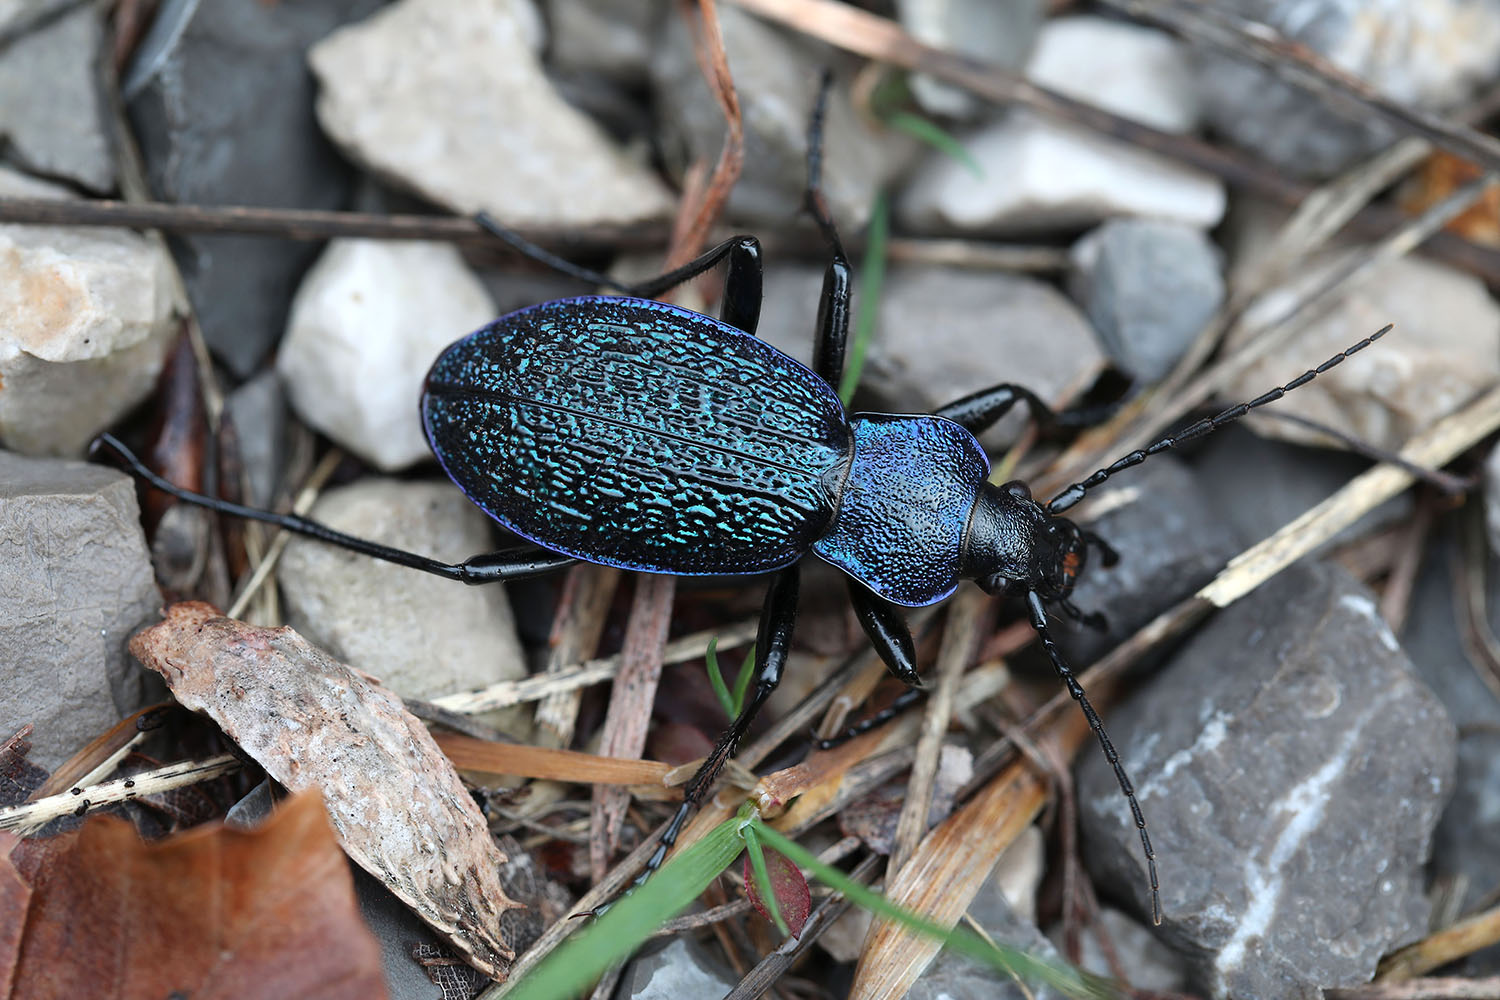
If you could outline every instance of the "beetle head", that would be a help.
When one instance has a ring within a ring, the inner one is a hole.
[[[1046,601],[1064,600],[1071,592],[1087,561],[1088,535],[1070,520],[1049,514],[1043,506],[1035,501],[1025,483],[1014,481],[998,487],[983,483],[969,526],[962,557],[962,576],[974,578],[980,587],[990,593],[1035,591]]]

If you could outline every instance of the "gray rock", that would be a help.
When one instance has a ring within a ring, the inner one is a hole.
[[[1108,488],[1091,493],[1089,510],[1099,512],[1085,523],[1119,551],[1120,561],[1112,567],[1104,567],[1097,551],[1091,548],[1086,565],[1071,600],[1084,612],[1102,611],[1109,627],[1103,633],[1071,623],[1063,614],[1055,615],[1060,641],[1071,660],[1080,665],[1090,663],[1159,614],[1209,581],[1242,547],[1240,535],[1215,507],[1191,471],[1168,456],[1158,456],[1110,481]]]
[[[1081,313],[1054,287],[1036,279],[1008,274],[895,264],[887,271],[878,319],[856,397],[856,408],[908,413],[930,411],[974,391],[1004,382],[1017,382],[1055,403],[1066,388],[1087,387],[1103,365],[1103,356],[1093,332]],[[805,365],[810,359],[823,271],[813,264],[768,267],[759,336]],[[1010,442],[1031,419],[1023,404],[980,439],[992,451]]]
[[[907,994],[908,1000],[1018,1000],[1031,997],[1041,1000],[1061,1000],[1066,994],[1047,984],[1028,980],[1024,988],[1008,975],[977,963],[949,950],[940,953]],[[968,914],[993,941],[1051,963],[1062,963],[1060,955],[1029,918],[1018,913],[1018,903],[1004,890],[1008,849],[970,906]],[[1033,852],[1041,846],[1034,842]],[[1030,892],[1036,892],[1034,880]]]
[[[545,76],[536,54],[539,31],[536,11],[528,0],[401,0],[359,24],[343,28],[320,43],[309,56],[322,89],[317,105],[318,120],[346,153],[382,177],[462,214],[484,209],[509,226],[580,226],[595,223],[629,223],[666,217],[672,208],[668,193],[654,174],[615,146],[596,123],[562,100]]]
[[[1224,295],[1221,254],[1202,231],[1178,224],[1153,220],[1119,219],[1107,222],[1074,244],[1071,252],[1073,267],[1068,288],[1088,315],[1111,357],[1123,368],[1146,383],[1156,382],[1168,373],[1220,305]]]
[[[286,394],[275,371],[265,371],[239,386],[225,397],[224,415],[232,425],[237,439],[239,455],[249,482],[248,504],[265,508],[273,505],[286,459],[287,405]]]
[[[400,470],[430,457],[418,410],[426,372],[442,349],[496,317],[494,302],[451,244],[342,239],[331,241],[298,290],[276,364],[295,411],[309,425],[386,471]]]
[[[1135,990],[1155,994],[1187,994],[1190,986],[1187,967],[1183,959],[1155,937],[1147,927],[1123,912],[1108,906],[1100,906],[1097,924],[1085,930],[1082,937],[1079,967],[1100,976],[1113,978],[1112,968],[1099,942],[1096,931],[1107,933],[1111,948],[1126,972],[1126,982]],[[1062,926],[1058,925],[1048,931],[1048,938],[1062,950]]]
[[[79,455],[92,437],[124,415],[151,392],[177,329],[170,259],[157,243],[124,229],[11,225],[0,227],[0,387],[0,442],[10,449],[28,454]],[[0,168],[0,196],[65,197],[65,190]]]
[[[378,8],[382,0],[333,0],[269,6],[257,0],[166,0],[138,50],[123,87],[154,192],[164,200],[205,204],[336,209],[347,207],[353,174],[319,131],[313,113],[313,82],[304,62],[307,48],[337,25]],[[260,364],[281,334],[296,281],[317,252],[317,244],[238,236],[195,235],[177,238],[173,246],[209,346],[237,375],[246,376]]]
[[[1025,65],[1043,25],[1046,5],[1038,0],[994,4],[985,0],[898,0],[897,11],[901,23],[914,37],[927,44],[966,55],[995,66],[1016,70]],[[990,107],[967,91],[923,74],[914,74],[910,79],[911,94],[926,113],[949,118],[969,119]]]
[[[429,954],[435,958],[450,952],[431,930],[409,908],[378,880],[357,866],[350,864],[356,898],[363,920],[380,944],[382,966],[389,995],[407,1000],[440,1000],[457,995],[469,996],[479,983],[479,975],[461,962],[433,966],[433,973],[462,985],[463,991],[446,992],[417,960],[416,953]]]
[[[1243,426],[1229,426],[1214,433],[1193,459],[1200,488],[1210,496],[1210,510],[1229,523],[1247,544],[1263,539],[1343,487],[1351,479],[1369,467],[1369,460],[1343,452],[1297,446],[1261,438]],[[1401,495],[1383,503],[1324,545],[1321,551],[1408,516],[1412,508],[1411,496]]]
[[[1176,164],[1143,150],[1019,110],[962,138],[966,149],[980,167],[980,176],[945,152],[929,152],[895,203],[897,216],[905,226],[922,233],[953,233],[1000,236],[1083,229],[1115,216],[1159,217],[1199,228],[1212,228],[1222,217],[1226,202],[1222,182],[1194,169]]]
[[[1295,337],[1278,350],[1246,368],[1222,390],[1226,398],[1249,399],[1304,372],[1391,323],[1395,328],[1376,344],[1276,404],[1278,409],[1327,424],[1387,449],[1400,449],[1413,434],[1427,428],[1500,380],[1500,308],[1479,279],[1445,265],[1414,256],[1386,262],[1331,306],[1300,327]],[[1246,324],[1226,342],[1230,351],[1241,345],[1261,320],[1283,314],[1287,306],[1287,290],[1279,289],[1258,297],[1245,314]],[[1294,441],[1318,443],[1322,437],[1317,432],[1253,415],[1249,422],[1259,432]],[[1313,265],[1299,269],[1293,283],[1316,283],[1342,260],[1343,252],[1321,256]]]
[[[0,451],[0,597],[0,648],[4,649],[5,683],[0,686],[0,729],[10,734],[28,722],[34,724],[32,760],[51,770],[124,715],[146,703],[145,677],[125,648],[130,634],[154,615],[160,604],[141,528],[133,481],[119,472],[74,461],[34,459]]]
[[[10,160],[32,173],[72,181],[97,193],[104,193],[114,186],[115,168],[97,65],[102,53],[103,30],[98,9],[93,4],[79,4],[71,11],[37,27],[0,48],[0,139]],[[0,23],[7,17],[0,9]]]
[[[722,996],[734,987],[739,980],[704,948],[690,938],[678,937],[664,948],[632,960],[622,974],[617,995],[635,1000],[681,1000]]]
[[[598,74],[624,86],[639,86],[647,82],[651,52],[665,16],[677,16],[664,5],[639,3],[634,0],[547,0],[546,12],[550,35],[547,60],[551,70],[565,74]]]
[[[996,235],[1086,227],[1115,216],[1144,216],[1168,219],[1199,228],[1213,227],[1223,214],[1226,199],[1220,181],[1106,137],[1024,112],[1013,111],[965,137],[964,145],[983,170],[981,177],[946,153],[931,151],[896,203],[904,224],[922,232],[958,232]],[[1048,21],[1024,74],[1033,82],[1156,128],[1177,132],[1190,132],[1198,122],[1198,104],[1187,63],[1176,42],[1160,32],[1094,17],[1065,17]]]
[[[24,33],[44,20],[71,6],[81,6],[80,0],[0,0],[0,43],[4,43]]]
[[[1455,107],[1479,84],[1492,79],[1500,68],[1500,5],[1470,0],[1371,0],[1359,3],[1325,0],[1216,0],[1216,5],[1269,26],[1390,98],[1431,111]],[[1390,128],[1367,114],[1352,118],[1249,63],[1233,60],[1215,50],[1199,53],[1199,86],[1207,118],[1217,133],[1282,169],[1305,177],[1326,178],[1393,140]]]
[[[1412,657],[1417,673],[1441,699],[1459,732],[1458,761],[1454,794],[1434,834],[1433,873],[1438,878],[1455,882],[1461,914],[1483,907],[1500,881],[1500,827],[1493,818],[1500,814],[1500,698],[1481,678],[1482,665],[1471,662],[1460,631],[1455,628],[1453,562],[1460,557],[1451,538],[1438,537],[1416,583],[1401,641]],[[1500,630],[1500,560],[1491,557],[1486,572],[1486,601],[1490,628]],[[1492,946],[1466,960],[1464,973],[1490,975],[1500,973],[1500,946]]]
[[[730,216],[748,223],[784,224],[802,205],[806,181],[806,134],[822,67],[839,64],[835,54],[784,32],[730,5],[718,11],[724,40],[740,101],[744,125],[744,166],[729,201]],[[681,17],[668,18],[652,66],[652,82],[662,134],[661,143],[669,169],[679,177],[695,160],[715,163],[725,139],[724,117],[702,77],[687,28]],[[847,86],[836,85],[830,96],[824,134],[824,189],[835,224],[852,233],[861,229],[868,219],[875,192],[903,169],[916,144],[898,133],[874,134],[860,122],[849,103]]]
[[[341,661],[376,676],[391,690],[406,697],[429,698],[525,676],[527,672],[503,586],[470,587],[305,539],[295,539],[287,548],[277,569],[290,625]],[[310,516],[340,531],[450,562],[494,549],[487,518],[449,483],[369,479],[324,493]],[[512,711],[500,718],[514,720],[519,713]]]
[[[1215,997],[1321,997],[1320,988],[1366,982],[1381,954],[1424,933],[1428,911],[1422,877],[1433,828],[1452,785],[1455,733],[1440,703],[1419,680],[1363,587],[1335,567],[1313,564],[1290,569],[1218,616],[1184,646],[1164,671],[1110,718],[1110,726],[1149,823],[1160,864],[1165,939],[1191,959],[1199,986]],[[1148,890],[1140,844],[1112,772],[1100,755],[1090,755],[1079,767],[1079,804],[1087,864],[1103,887],[1130,900],[1136,912],[1146,912]]]

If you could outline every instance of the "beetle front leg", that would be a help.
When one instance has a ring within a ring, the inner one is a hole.
[[[889,602],[882,599],[856,580],[848,578],[848,591],[860,625],[892,675],[909,686],[916,688],[921,686],[921,679],[917,672],[914,642],[911,633],[899,611]]]
[[[795,564],[777,572],[768,590],[762,609],[755,648],[757,661],[756,682],[748,700],[684,789],[684,800],[665,830],[655,850],[632,885],[639,886],[659,867],[678,838],[686,822],[710,790],[727,761],[734,756],[742,739],[761,708],[779,684],[785,665],[795,624],[800,583],[799,565]]]

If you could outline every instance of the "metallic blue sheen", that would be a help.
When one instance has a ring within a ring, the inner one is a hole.
[[[553,551],[628,569],[689,575],[762,573],[788,565],[808,551],[833,520],[835,492],[851,451],[849,426],[837,396],[817,375],[768,345],[720,321],[679,307],[641,299],[591,296],[544,303],[506,315],[446,349],[430,370],[420,409],[428,441],[446,472],[474,503],[510,530]]]
[[[856,578],[885,600],[911,607],[930,605],[950,595],[958,587],[963,537],[981,485],[989,473],[989,460],[971,433],[957,424],[936,416],[860,413],[851,420],[856,449],[833,527],[813,548],[821,557]]]

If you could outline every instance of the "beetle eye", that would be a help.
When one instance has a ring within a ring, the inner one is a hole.
[[[1024,482],[1019,480],[1012,480],[1002,486],[1003,490],[1013,496],[1025,499],[1031,499],[1032,495],[1028,485]]]

